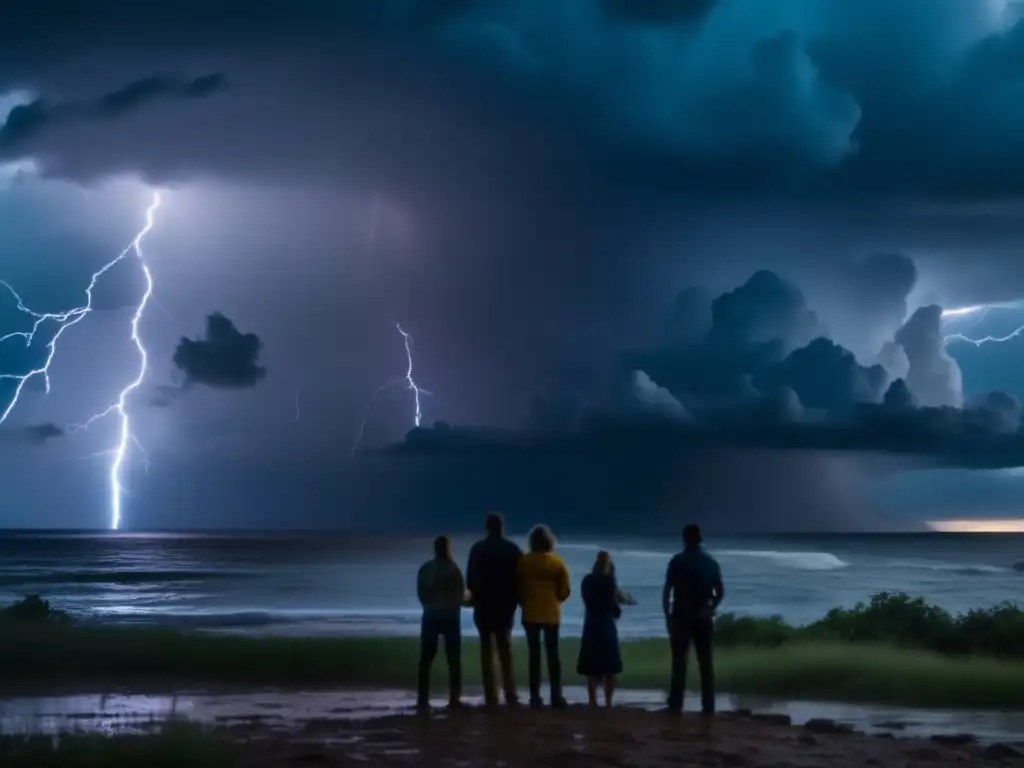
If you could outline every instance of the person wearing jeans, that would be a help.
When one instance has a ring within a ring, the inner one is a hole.
[[[450,541],[446,536],[439,536],[434,543],[434,557],[422,565],[418,572],[417,585],[418,598],[423,608],[418,676],[417,706],[422,709],[429,708],[430,671],[439,646],[439,639],[443,637],[445,654],[449,672],[449,705],[454,708],[461,705],[461,609],[466,599],[466,589],[462,573],[452,557]]]
[[[566,703],[562,693],[561,666],[559,652],[559,632],[561,616],[561,605],[570,595],[569,574],[564,562],[554,553],[555,539],[547,526],[539,525],[534,527],[529,536],[529,552],[522,557],[519,564],[519,591],[522,609],[522,620],[528,644],[530,701],[531,707],[537,708],[543,705],[540,689],[541,669],[541,647],[543,646],[547,661],[552,707],[564,707]]]
[[[670,641],[672,664],[672,671],[668,706],[669,712],[680,712],[683,707],[688,654],[692,643],[700,671],[702,715],[711,716],[715,711],[715,698],[713,652],[714,613],[724,596],[724,588],[719,564],[701,547],[702,539],[700,529],[695,525],[687,525],[683,531],[684,550],[672,558],[667,570],[662,599]]]

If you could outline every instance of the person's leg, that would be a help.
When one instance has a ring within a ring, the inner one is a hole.
[[[587,679],[587,684],[588,702],[591,707],[598,707],[597,695],[598,687],[600,681],[600,677],[588,676]]]
[[[511,643],[511,628],[513,619],[509,618],[494,634],[498,659],[501,670],[502,680],[506,704],[515,705],[519,702],[517,693]]]
[[[444,633],[445,652],[449,675],[449,706],[459,706],[461,702],[461,682],[462,678],[461,661],[461,624],[459,618],[455,617],[446,621]]]
[[[547,662],[552,706],[564,706],[565,702],[562,691],[561,667],[559,649],[559,624],[543,625],[543,637]]]
[[[430,671],[438,649],[438,632],[434,622],[425,616],[421,623],[420,652],[418,671],[417,706],[422,707],[429,706]]]
[[[702,713],[706,715],[713,715],[715,711],[715,690],[713,656],[713,620],[708,619],[695,625],[693,635],[694,647],[699,669],[701,689],[701,703]]]
[[[605,704],[608,708],[612,706],[617,680],[616,675],[607,675],[604,679],[604,684]]]
[[[479,644],[481,671],[481,681],[484,693],[485,706],[497,706],[497,692],[495,682],[494,657],[494,634],[491,627],[480,617],[474,617],[479,637]]]
[[[670,637],[671,657],[671,681],[667,707],[671,710],[681,710],[683,706],[686,681],[687,665],[687,658],[691,641],[691,625],[687,622],[674,620],[673,629]]]
[[[531,706],[537,706],[543,703],[540,692],[541,662],[541,630],[540,625],[529,623],[523,623],[526,636],[528,649],[528,674]]]

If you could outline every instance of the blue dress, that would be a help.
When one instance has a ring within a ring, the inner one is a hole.
[[[617,585],[614,575],[591,573],[582,580],[581,591],[585,612],[584,624],[577,666],[577,673],[586,677],[601,677],[620,674],[623,670],[616,622],[621,610],[616,599]]]

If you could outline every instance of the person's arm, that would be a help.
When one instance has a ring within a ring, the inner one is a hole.
[[[456,588],[460,603],[464,606],[471,606],[471,595],[467,589],[467,585],[460,568],[456,565],[454,566],[455,574]]]
[[[565,602],[571,594],[570,578],[568,570],[563,561],[559,560],[560,566],[557,574],[556,593],[559,602]]]
[[[669,564],[666,573],[665,580],[662,592],[662,610],[666,618],[670,617],[671,609],[671,601],[673,588],[674,558]]]
[[[428,573],[428,565],[422,565],[418,572],[417,579],[417,595],[421,606],[426,607],[430,595],[429,593],[430,589]]]
[[[715,560],[714,565],[713,593],[710,605],[712,613],[715,611],[724,598],[725,592],[720,567]]]
[[[518,606],[522,606],[522,602],[523,588],[522,590],[524,556],[521,548],[517,545],[513,544],[515,551],[515,567],[514,565],[515,577],[512,583],[514,591],[514,604]]]
[[[478,547],[475,543],[471,548],[467,563],[466,574],[466,587],[470,593],[471,600],[476,593],[479,585],[480,576],[479,575],[479,560]]]

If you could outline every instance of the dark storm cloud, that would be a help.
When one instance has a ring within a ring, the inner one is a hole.
[[[66,430],[52,423],[42,423],[17,427],[0,427],[0,439],[10,442],[27,443],[42,445],[53,439],[65,436]]]
[[[628,168],[606,152],[599,161],[628,179],[711,192],[716,188],[782,185],[788,189],[823,183],[847,192],[980,195],[1020,188],[1023,124],[1013,93],[1024,46],[1024,31],[993,3],[949,0],[850,3],[845,0],[804,3],[685,0],[593,0],[566,5],[535,0],[455,0],[330,3],[302,0],[253,11],[248,2],[143,4],[114,0],[91,4],[88,14],[70,0],[26,3],[6,12],[0,35],[0,86],[27,87],[58,104],[66,92],[147,76],[138,70],[147,59],[184,65],[219,60],[227,76],[246,83],[223,110],[181,112],[177,120],[198,130],[181,132],[166,111],[160,140],[146,139],[147,121],[125,121],[117,130],[83,139],[53,135],[22,146],[58,172],[79,177],[136,168],[152,178],[179,178],[183,172],[226,174],[334,173],[358,159],[337,144],[345,138],[360,149],[406,147],[403,157],[421,171],[432,164],[425,155],[426,134],[455,146],[467,121],[482,130],[504,110],[564,125],[563,150],[602,145],[630,148]],[[449,124],[436,121],[438,102],[457,109],[460,118]],[[92,76],[76,63],[85,55],[100,57]],[[285,116],[291,140],[281,142]],[[393,138],[401,124],[404,144]]]
[[[74,102],[51,104],[42,99],[14,107],[0,129],[0,152],[17,153],[20,146],[30,145],[33,140],[43,139],[46,131],[59,128],[65,123],[94,120],[117,119],[160,99],[194,99],[209,96],[224,86],[224,77],[218,73],[190,80],[179,77],[154,76],[135,81],[117,90],[108,93],[91,102]]]
[[[947,465],[994,468],[1024,464],[1024,436],[1018,399],[997,391],[962,407],[959,367],[946,353],[939,306],[920,307],[897,331],[889,343],[901,349],[909,365],[906,378],[896,378],[880,364],[861,365],[853,353],[819,334],[818,320],[799,288],[774,273],[761,270],[740,286],[717,297],[711,304],[712,323],[704,338],[626,354],[617,363],[619,373],[603,404],[547,421],[569,426],[559,431],[500,432],[448,427],[438,430],[412,430],[398,452],[464,451],[609,450],[616,445],[628,454],[673,453],[716,448],[738,448],[885,453],[912,456]],[[909,291],[912,286],[913,264],[899,259],[894,281]],[[565,396],[555,402],[568,409],[581,407]]]
[[[205,336],[199,339],[182,338],[173,356],[173,363],[185,376],[184,386],[203,385],[213,388],[232,389],[253,387],[266,376],[266,369],[258,364],[262,343],[256,334],[240,332],[231,320],[219,313],[208,315]],[[158,395],[157,404],[166,404]]]

